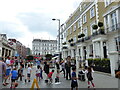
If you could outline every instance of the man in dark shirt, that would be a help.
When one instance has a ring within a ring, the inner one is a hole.
[[[68,74],[69,76],[70,81],[71,79],[71,57],[69,55],[67,58],[67,62],[65,63],[66,73],[66,80],[68,80]]]

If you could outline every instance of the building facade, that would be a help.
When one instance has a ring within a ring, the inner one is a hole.
[[[15,43],[13,43],[7,40],[7,38],[6,34],[0,34],[0,57],[2,57],[13,56],[15,51]]]
[[[20,42],[15,39],[8,39],[10,42],[15,43],[16,47],[15,45],[15,51],[13,56],[17,56],[20,57],[25,58],[27,54],[27,47],[25,46]]]
[[[34,39],[32,42],[32,54],[35,55],[43,55],[50,54],[54,55],[54,54],[57,49],[57,40],[46,40],[38,39]]]
[[[83,61],[91,58],[95,59],[96,58],[102,58],[100,59],[106,58],[110,59],[111,73],[111,75],[115,76],[115,72],[114,72],[118,67],[119,58],[120,46],[120,14],[120,2],[117,0],[92,0],[90,3],[88,0],[86,1],[83,0],[83,2],[81,2],[79,6],[70,16],[65,23],[65,27],[61,34],[65,39],[62,42],[62,57],[65,58],[70,55],[72,58],[76,60],[76,64],[78,69],[80,65],[80,62],[83,67]],[[99,22],[99,26],[102,22],[103,26],[97,28],[93,28],[93,26],[98,25]]]

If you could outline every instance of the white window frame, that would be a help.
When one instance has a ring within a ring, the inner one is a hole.
[[[115,10],[113,13],[111,13],[110,17],[111,15],[111,22],[112,26],[117,24],[117,15]],[[113,14],[114,17],[112,17]],[[112,21],[113,19],[114,23]]]
[[[95,8],[93,6],[90,10],[90,18],[93,18],[95,15]]]
[[[74,31],[76,31],[76,27],[77,28],[75,23],[74,26]]]
[[[104,0],[105,4],[105,6],[106,8],[109,4],[109,0]]]
[[[83,16],[83,24],[87,22],[87,17],[85,13]]]
[[[119,36],[115,38],[116,47],[116,51],[120,51],[120,42],[119,44],[120,40],[120,36]]]
[[[77,39],[76,41],[76,36],[75,34],[73,39],[74,43],[76,43]]]
[[[111,3],[115,1],[116,0],[104,0],[105,4],[105,7],[109,6]]]
[[[94,23],[96,22],[92,22],[90,25],[91,32],[91,36],[96,30],[95,30],[91,27],[96,24]]]
[[[85,35],[86,38],[88,35],[88,30],[86,26],[84,29],[83,27],[83,32]]]
[[[108,28],[109,26],[108,20],[108,16],[109,15],[105,16],[105,21],[106,27],[104,28]]]

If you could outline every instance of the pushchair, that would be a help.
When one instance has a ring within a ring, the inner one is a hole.
[[[82,81],[85,81],[85,72],[82,70],[78,72],[78,79]]]

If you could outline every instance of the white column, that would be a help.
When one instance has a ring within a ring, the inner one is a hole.
[[[68,56],[71,56],[71,52],[72,51],[68,50]]]
[[[75,55],[76,59],[76,69],[77,79],[78,77],[79,65],[79,48],[77,46],[76,53],[76,57]]]
[[[84,53],[83,50],[83,46],[81,46],[80,50],[81,54],[80,57],[81,55],[81,59],[82,63],[81,65],[83,68],[83,57]]]
[[[94,59],[96,54],[95,51],[95,42],[93,42],[93,57]]]
[[[117,23],[120,23],[120,10],[118,8],[116,11]]]
[[[74,56],[74,51],[75,50],[71,49],[71,58],[75,57]]]
[[[101,54],[101,58],[104,58],[103,51],[103,41],[100,41],[100,48]]]
[[[66,58],[67,57],[66,52],[65,50],[64,52],[64,58]]]
[[[4,53],[3,57],[5,57],[6,51],[5,47],[4,49]]]
[[[108,17],[108,27],[110,27],[112,26],[111,22],[111,18],[109,14]],[[109,31],[111,31],[110,28],[109,29]]]
[[[105,33],[107,33],[107,28],[106,30],[107,26],[105,17],[104,16],[104,21],[105,29]]]
[[[79,69],[79,48],[77,46],[76,53],[76,69]]]
[[[90,52],[90,47],[88,46],[90,45],[86,46],[87,55],[86,59],[87,58],[88,60]]]
[[[83,61],[83,47],[81,45],[80,50],[81,54],[81,58]]]
[[[65,51],[63,51],[63,58],[65,59],[66,58],[65,53]]]
[[[118,52],[113,52],[115,51],[109,53],[110,60],[111,70],[111,75],[114,76],[115,76],[115,70],[119,69],[118,68],[118,59],[119,55],[118,57]]]

